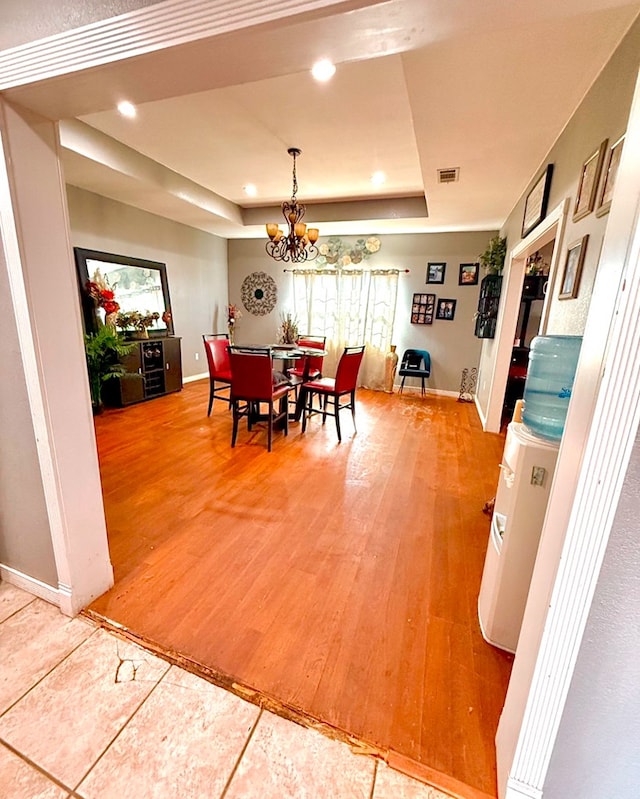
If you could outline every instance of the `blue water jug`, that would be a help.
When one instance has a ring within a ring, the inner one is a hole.
[[[533,435],[546,439],[556,441],[562,437],[568,406],[570,399],[582,341],[582,336],[556,336],[537,336],[531,342],[527,375],[524,390],[524,398],[523,423]]]

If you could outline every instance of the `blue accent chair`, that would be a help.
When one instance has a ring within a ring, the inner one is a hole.
[[[421,378],[421,395],[425,395],[425,378],[429,378],[431,371],[431,362],[430,353],[424,350],[408,349],[404,353],[401,362],[400,368],[398,373],[402,378],[399,393],[403,391],[405,380],[408,377]]]

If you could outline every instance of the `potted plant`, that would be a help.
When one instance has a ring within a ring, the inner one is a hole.
[[[479,257],[480,263],[488,274],[501,275],[503,270],[506,254],[506,238],[502,238],[498,235],[490,239],[487,249]]]
[[[120,358],[130,353],[136,345],[126,343],[123,337],[116,333],[110,325],[100,325],[97,332],[85,335],[84,340],[88,374],[91,397],[94,413],[99,413],[103,410],[102,393],[102,386],[106,380],[130,374],[120,362]]]

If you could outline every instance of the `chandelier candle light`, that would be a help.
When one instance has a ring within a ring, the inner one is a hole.
[[[266,244],[266,252],[277,261],[291,261],[296,263],[314,259],[319,254],[316,245],[320,231],[316,228],[308,228],[302,220],[305,214],[305,206],[297,201],[296,197],[298,188],[296,173],[296,158],[301,154],[301,150],[297,148],[289,148],[288,152],[293,158],[293,183],[291,200],[282,203],[282,212],[287,225],[286,235],[277,223],[267,223],[266,228],[269,240]]]

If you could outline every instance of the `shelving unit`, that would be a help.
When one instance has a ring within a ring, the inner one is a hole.
[[[181,346],[179,337],[166,337],[133,342],[136,346],[131,353],[122,359],[123,364],[131,375],[106,381],[103,393],[106,404],[120,407],[165,395],[182,389]]]
[[[481,282],[475,326],[475,336],[479,338],[494,338],[502,283],[502,276],[498,275],[486,275]]]

